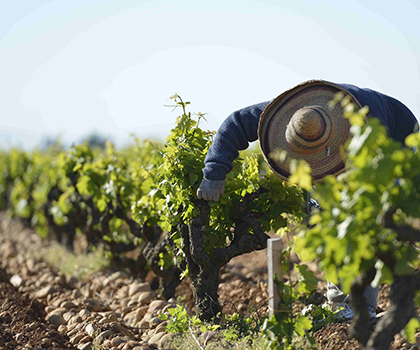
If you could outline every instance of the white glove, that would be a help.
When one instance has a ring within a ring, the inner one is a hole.
[[[200,199],[204,199],[208,201],[213,200],[217,202],[219,201],[220,197],[224,192],[225,182],[225,180],[208,180],[204,178],[201,183],[197,191],[197,197]]]

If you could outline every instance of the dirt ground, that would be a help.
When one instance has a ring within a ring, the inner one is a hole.
[[[101,349],[146,350],[165,348],[165,335],[164,328],[153,316],[160,302],[163,306],[169,303],[160,301],[155,290],[147,291],[149,299],[145,300],[145,292],[136,292],[135,286],[145,285],[144,281],[134,281],[123,274],[113,271],[107,271],[95,276],[89,281],[69,281],[40,258],[28,257],[26,253],[30,250],[34,254],[46,245],[35,233],[18,223],[5,218],[4,213],[0,213],[0,350],[23,349],[27,350],[58,349],[98,349],[98,339],[103,340]],[[268,312],[267,291],[267,254],[265,250],[236,257],[222,269],[219,295],[224,314],[235,312],[249,314],[256,312],[262,316]],[[356,341],[347,335],[348,323],[333,323],[313,333],[321,350],[340,349],[362,349]],[[193,310],[192,293],[189,284],[185,280],[177,289],[177,298]],[[397,336],[390,349],[420,349],[415,345],[406,343],[401,336]],[[388,286],[381,286],[378,310],[386,310],[388,305]],[[319,282],[318,302],[322,301],[325,283]]]
[[[10,283],[3,281],[0,285],[0,299],[1,303],[0,316],[0,349],[9,349],[11,350],[18,349],[23,345],[27,350],[33,347],[38,348],[63,349],[75,349],[69,342],[69,339],[58,332],[55,327],[49,324],[44,320],[46,315],[44,310],[45,305],[30,297],[17,291]]]

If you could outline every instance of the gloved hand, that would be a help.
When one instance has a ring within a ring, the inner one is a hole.
[[[219,201],[220,197],[224,192],[225,182],[225,180],[209,180],[204,178],[201,183],[197,191],[197,197],[200,199],[204,199],[208,201],[213,200],[217,202]]]

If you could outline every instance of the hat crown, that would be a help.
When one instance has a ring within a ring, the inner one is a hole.
[[[286,134],[286,138],[294,137],[293,138],[299,137],[307,141],[313,141],[319,139],[325,132],[326,126],[326,122],[324,116],[324,112],[320,106],[307,106],[299,109],[294,113],[286,129],[293,129],[291,130],[287,130]],[[289,143],[293,140],[288,140]]]

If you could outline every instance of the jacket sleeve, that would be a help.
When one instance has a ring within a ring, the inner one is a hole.
[[[379,119],[387,129],[388,133],[391,138],[404,144],[405,138],[410,134],[414,132],[417,124],[417,120],[411,111],[402,103],[394,98],[373,90],[365,88],[359,88],[353,85],[347,84],[340,84],[358,100],[362,106],[369,106],[369,114]]]
[[[404,144],[407,136],[415,132],[418,132],[418,122],[416,118],[412,112],[402,103],[394,98],[385,95],[384,96],[391,108],[392,117],[394,120],[394,128],[393,133],[391,136],[394,140],[398,141]]]
[[[204,177],[209,180],[224,180],[226,176],[232,169],[232,163],[239,156],[239,151],[248,148],[250,142],[258,140],[258,126],[261,114],[270,101],[267,101],[244,108],[237,111],[228,116],[217,131],[214,141],[209,150],[205,159],[205,166],[203,170]]]

